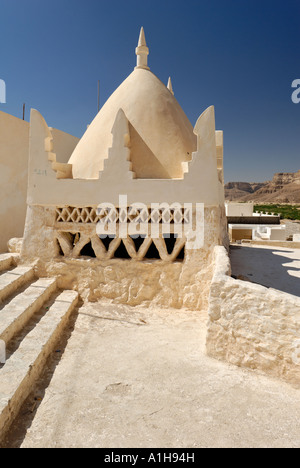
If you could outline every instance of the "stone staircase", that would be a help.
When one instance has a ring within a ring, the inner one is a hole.
[[[6,347],[6,362],[0,365],[0,440],[7,431],[43,370],[45,364],[67,324],[70,316],[77,304],[79,299],[78,293],[74,291],[58,291],[56,278],[36,279],[33,267],[16,266],[16,255],[2,254],[0,260],[0,343]]]

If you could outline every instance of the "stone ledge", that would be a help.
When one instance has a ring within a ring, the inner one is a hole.
[[[13,354],[0,371],[1,392],[0,393],[0,431],[1,437],[3,437],[31,390],[36,380],[42,371],[45,363],[50,353],[53,349],[79,299],[79,295],[74,291],[64,291],[54,303],[46,314],[32,331],[25,337],[17,351]]]
[[[8,343],[25,325],[35,312],[37,312],[55,291],[57,287],[56,279],[41,279],[30,285],[24,292],[19,294],[2,309],[0,315],[0,339]]]
[[[3,253],[5,254],[0,254],[0,272],[10,269],[13,266],[15,266],[19,258],[19,255],[14,253]]]
[[[289,248],[294,249],[300,249],[300,242],[288,241],[264,240],[260,241],[250,240],[243,240],[242,243],[243,244],[266,246],[279,247]]]
[[[214,253],[214,272],[210,290],[209,307],[209,318],[206,345],[208,356],[242,367],[255,369],[300,387],[300,360],[296,345],[300,337],[300,298],[289,294],[248,282],[234,279],[230,277],[230,265],[227,251],[222,247],[216,247]]]
[[[35,275],[33,267],[27,267],[21,266],[23,267],[18,267],[6,273],[3,273],[0,277],[0,304],[12,294],[17,291],[20,287],[24,285],[29,281],[33,279]]]

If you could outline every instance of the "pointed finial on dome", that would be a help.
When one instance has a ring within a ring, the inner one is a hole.
[[[169,77],[167,87],[170,92],[174,95],[173,87],[172,86],[171,77]]]
[[[137,65],[134,69],[142,69],[151,70],[148,66],[148,61],[149,49],[146,44],[145,35],[143,27],[142,27],[140,31],[138,46],[136,49],[137,61]]]
[[[141,27],[139,38],[138,47],[145,46],[147,46],[145,36],[144,29],[145,28]]]

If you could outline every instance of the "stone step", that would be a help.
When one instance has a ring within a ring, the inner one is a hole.
[[[79,298],[78,293],[74,291],[64,291],[58,296],[53,304],[33,330],[26,335],[19,347],[6,363],[0,371],[0,434],[5,434],[13,420],[17,415],[22,405],[31,392],[34,385],[42,372],[47,359],[54,348],[65,327],[72,312],[76,306]]]
[[[7,345],[11,339],[22,330],[31,317],[40,309],[45,302],[49,300],[51,296],[57,289],[57,283],[56,279],[39,279],[33,283],[25,290],[12,299],[0,312],[0,340],[1,338]]]
[[[31,267],[18,266],[12,270],[1,274],[0,279],[0,304],[5,300],[28,282],[34,279],[35,275],[34,273],[34,269]]]
[[[19,255],[6,253],[4,254],[0,254],[0,272],[10,269],[11,267],[15,265],[15,262],[18,256]]]

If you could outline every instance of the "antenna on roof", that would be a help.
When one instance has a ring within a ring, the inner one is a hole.
[[[23,122],[25,119],[25,108],[26,106],[24,102],[23,107]]]

